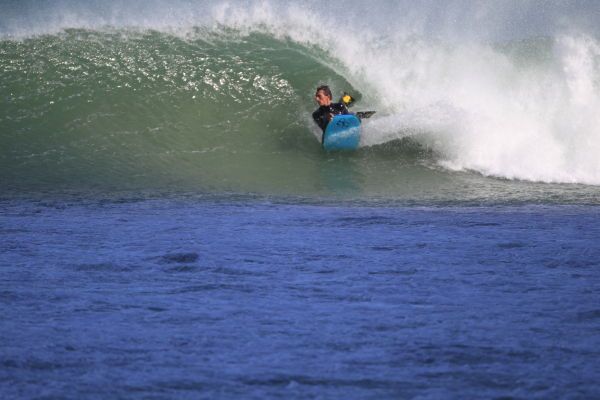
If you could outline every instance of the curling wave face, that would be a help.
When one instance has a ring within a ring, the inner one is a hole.
[[[170,5],[156,0],[140,14],[124,3],[87,3],[87,8],[70,1],[35,8],[26,2],[4,9],[6,17],[0,24],[0,102],[0,176],[5,188],[73,187],[130,188],[170,188],[300,195],[347,195],[356,197],[427,198],[537,197],[546,192],[576,192],[587,199],[600,182],[600,47],[596,34],[578,19],[580,29],[532,21],[530,28],[549,26],[551,30],[516,33],[501,29],[517,14],[526,19],[531,9],[502,10],[501,3],[492,3],[487,10],[466,10],[463,15],[489,19],[487,26],[466,24],[462,30],[433,31],[431,20],[445,18],[423,5],[409,8],[408,4],[379,2],[389,10],[362,15],[351,8],[360,6],[350,1],[342,15],[345,24],[357,28],[340,31],[339,26],[323,26],[316,1],[287,6],[272,2],[247,2],[242,5],[216,1],[202,4],[183,2]],[[347,89],[359,97],[357,109],[378,109],[377,117],[364,124],[362,149],[355,154],[326,154],[321,151],[311,119],[313,88],[326,81],[337,93]],[[570,10],[548,4],[547,18]],[[451,15],[457,4],[453,3],[445,10]]]

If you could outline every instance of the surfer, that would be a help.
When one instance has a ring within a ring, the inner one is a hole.
[[[337,103],[332,103],[332,94],[330,89],[327,85],[323,85],[316,88],[315,99],[319,106],[319,107],[312,115],[313,119],[322,130],[324,132],[328,124],[335,115],[346,114],[350,114],[345,104],[341,102]]]

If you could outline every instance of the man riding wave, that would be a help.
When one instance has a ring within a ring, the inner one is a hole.
[[[332,103],[332,93],[330,89],[327,85],[323,85],[316,88],[315,99],[319,106],[319,107],[312,115],[313,119],[324,133],[327,126],[331,120],[335,115],[350,114],[346,106],[343,102],[337,103]]]

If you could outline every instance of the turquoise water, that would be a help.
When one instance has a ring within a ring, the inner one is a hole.
[[[598,77],[597,56],[590,38],[516,40],[488,45],[455,45],[407,41],[390,44],[379,38],[381,52],[368,55],[381,62],[364,66],[354,52],[365,50],[359,41],[348,60],[342,58],[348,44],[299,42],[258,21],[255,30],[221,25],[189,28],[184,34],[136,28],[68,29],[53,33],[1,40],[0,177],[5,190],[97,190],[101,191],[146,190],[177,192],[232,193],[323,198],[406,201],[447,201],[597,203],[600,168],[595,155],[600,144],[594,103],[599,99],[595,85],[586,91],[578,87]],[[327,82],[337,94],[348,90],[359,99],[355,109],[378,109],[378,114],[363,125],[362,149],[352,154],[323,153],[319,145],[320,132],[311,120],[314,87]],[[468,69],[472,58],[479,60],[488,75],[473,81],[479,71]],[[420,49],[422,59],[409,64],[404,56]],[[398,87],[379,88],[396,73]],[[575,65],[572,56],[589,57],[588,64]],[[557,68],[572,69],[573,77],[558,74]],[[440,74],[438,68],[449,68],[448,75]],[[540,85],[547,87],[548,93],[540,93]],[[577,96],[589,97],[585,104]],[[507,65],[492,68],[498,61]],[[412,86],[421,80],[421,89]]]

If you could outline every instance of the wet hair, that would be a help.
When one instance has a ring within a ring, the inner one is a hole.
[[[317,88],[315,93],[316,95],[319,91],[323,91],[325,95],[332,99],[332,93],[328,85],[322,85],[318,87]]]

